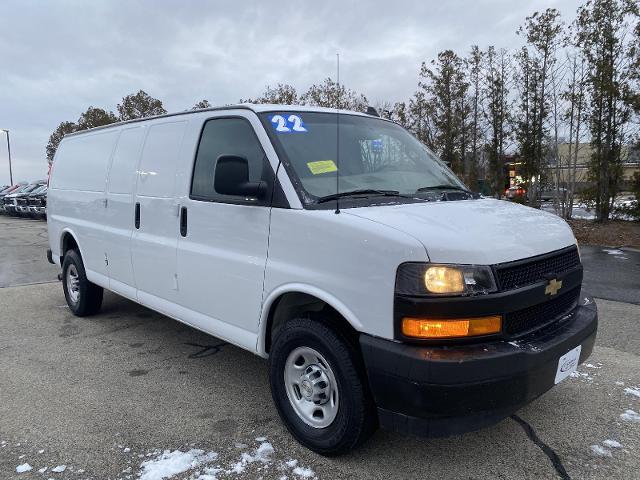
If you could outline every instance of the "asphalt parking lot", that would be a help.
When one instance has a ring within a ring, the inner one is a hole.
[[[149,467],[166,450],[188,452],[195,468],[171,478],[207,480],[233,478],[414,479],[421,478],[637,478],[640,470],[640,418],[628,412],[640,412],[640,312],[637,295],[640,276],[640,253],[623,249],[621,254],[583,248],[587,288],[599,299],[600,331],[592,357],[579,368],[579,374],[565,381],[512,417],[489,429],[445,439],[420,439],[381,430],[359,450],[340,458],[327,459],[303,449],[288,435],[271,402],[266,361],[112,294],[107,295],[100,315],[81,320],[67,310],[56,268],[46,263],[46,222],[0,217],[0,464],[0,479],[148,479]],[[16,468],[27,463],[31,469],[19,474]],[[182,459],[169,452],[165,458]]]

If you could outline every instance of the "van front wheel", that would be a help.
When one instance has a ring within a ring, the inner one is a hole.
[[[103,297],[103,289],[89,281],[86,276],[86,272],[80,255],[76,250],[68,250],[64,257],[62,268],[62,279],[64,294],[69,308],[74,315],[82,317],[95,314],[100,310]]]
[[[299,442],[308,448],[323,455],[338,455],[350,451],[369,437],[376,427],[376,413],[369,391],[357,344],[350,342],[347,336],[322,319],[300,318],[289,321],[278,333],[270,353],[270,380],[272,395],[280,416],[288,429]]]

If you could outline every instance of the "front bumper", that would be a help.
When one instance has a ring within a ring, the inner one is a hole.
[[[581,344],[580,364],[589,357],[595,342],[597,327],[597,309],[593,299],[581,293],[579,304],[568,317],[514,342],[498,341],[460,345],[435,346],[411,345],[365,335],[359,337],[371,389],[377,405],[380,423],[384,427],[421,436],[443,436],[459,434],[494,424],[518,410],[553,387],[559,357]]]
[[[46,214],[46,207],[42,206],[35,206],[33,205],[28,207],[29,209],[29,213],[37,215],[42,215]]]

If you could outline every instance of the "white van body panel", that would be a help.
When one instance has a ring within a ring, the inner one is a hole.
[[[178,212],[175,197],[176,169],[179,162],[187,160],[181,156],[182,141],[187,124],[186,119],[167,119],[163,122],[154,123],[148,128],[137,173],[136,192],[134,201],[140,205],[140,224],[138,229],[134,229],[131,244],[133,270],[138,294],[145,293],[168,301],[177,302],[179,298],[176,261],[178,229]]]
[[[576,240],[568,224],[556,215],[513,203],[491,199],[481,199],[473,201],[449,201],[366,207],[344,210],[350,214],[368,219],[403,231],[418,239],[424,244],[431,262],[487,265],[517,260],[550,252],[575,244]]]
[[[135,281],[131,256],[131,242],[134,207],[133,199],[136,182],[136,172],[142,147],[147,130],[144,125],[135,125],[121,130],[109,170],[107,185],[107,206],[104,219],[105,249],[108,260],[109,288],[115,292],[132,299],[136,298]]]
[[[99,130],[82,136],[72,137],[61,142],[56,158],[64,157],[65,161],[54,164],[48,197],[48,222],[51,234],[59,235],[64,228],[73,232],[77,241],[82,241],[83,256],[89,279],[103,286],[108,286],[107,267],[105,259],[105,241],[103,223],[106,180],[107,171],[111,157],[119,132],[115,130]],[[59,252],[60,247],[59,243],[61,236],[57,236],[58,241],[51,245],[53,253]]]
[[[356,330],[387,338],[393,338],[393,308],[396,271],[399,264],[410,261],[428,261],[424,246],[409,235],[394,228],[373,223],[369,220],[348,214],[348,209],[337,215],[333,210],[298,210],[273,208],[271,216],[271,229],[267,267],[265,274],[265,300],[261,323],[262,329],[266,328],[266,317],[269,307],[279,294],[289,291],[295,291],[296,285],[308,285],[305,292],[324,300],[343,315]],[[264,345],[257,347],[262,354]]]

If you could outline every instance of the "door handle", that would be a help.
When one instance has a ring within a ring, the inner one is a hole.
[[[134,220],[135,228],[138,229],[140,228],[140,204],[138,201],[135,205],[135,218]]]
[[[187,207],[183,206],[180,210],[180,233],[182,237],[186,237],[187,235]]]

